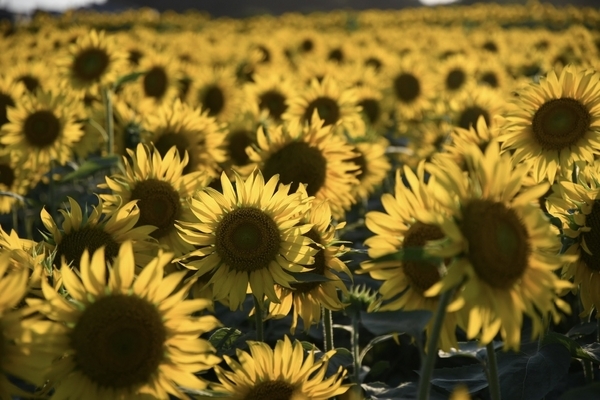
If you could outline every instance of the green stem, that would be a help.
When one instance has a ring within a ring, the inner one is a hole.
[[[334,349],[333,332],[332,315],[332,311],[322,306],[323,327],[324,335],[324,352],[326,352]]]
[[[354,381],[356,384],[360,384],[360,379],[359,374],[361,369],[360,360],[359,330],[360,329],[358,317],[355,313],[352,317],[352,326],[351,343],[353,358]]]
[[[54,170],[56,165],[54,160],[50,161],[49,184],[50,206],[49,212],[54,221],[56,221],[57,217],[56,213],[58,206],[56,197],[56,193],[54,175],[55,171]]]
[[[255,308],[255,314],[254,312],[255,322],[256,326],[257,340],[264,343],[264,334],[263,317],[263,313],[262,302],[253,296]]]
[[[591,384],[593,381],[593,375],[592,362],[588,360],[582,360],[584,368],[584,372],[585,380],[586,384]]]
[[[105,88],[104,93],[104,103],[106,115],[106,133],[108,137],[108,147],[107,151],[108,155],[114,154],[114,127],[113,110],[111,90],[109,88]]]
[[[16,202],[13,205],[11,209],[12,213],[12,225],[13,225],[12,229],[19,234],[19,237],[21,237],[21,232],[20,234],[18,227],[18,208],[17,206],[18,202]]]
[[[446,309],[450,302],[457,287],[455,287],[443,292],[440,296],[438,306],[434,318],[434,323],[432,328],[430,337],[427,338],[427,354],[425,359],[420,368],[420,376],[418,394],[418,400],[429,400],[430,383],[437,354],[438,344],[446,312]]]
[[[488,362],[487,365],[489,371],[488,376],[489,392],[490,390],[491,400],[500,400],[501,398],[499,379],[498,370],[497,359],[493,342],[489,342],[486,346]]]

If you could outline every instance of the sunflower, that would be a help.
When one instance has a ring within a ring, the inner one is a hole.
[[[514,80],[509,75],[504,64],[495,57],[478,57],[476,61],[475,74],[475,78],[480,85],[487,86],[493,89],[499,90],[506,93],[510,91],[514,84]]]
[[[10,270],[13,263],[10,252],[1,250],[0,255],[0,309],[0,347],[2,351],[2,356],[0,360],[0,399],[11,399],[17,397],[31,397],[31,394],[11,382],[15,376],[39,386],[44,383],[43,374],[45,369],[50,365],[51,357],[47,354],[31,354],[31,345],[34,340],[29,329],[34,319],[27,318],[34,310],[27,308],[22,308],[14,310],[17,305],[21,303],[27,292],[28,271],[26,269]]]
[[[228,399],[233,400],[266,399],[304,400],[327,400],[344,393],[349,389],[349,385],[341,385],[347,371],[340,366],[333,375],[325,379],[326,369],[331,358],[335,354],[335,350],[328,351],[316,362],[313,349],[305,359],[302,343],[296,339],[293,344],[286,335],[283,340],[278,340],[274,350],[263,342],[247,341],[251,354],[240,350],[236,350],[237,362],[229,357],[224,355],[225,360],[232,371],[227,371],[219,366],[214,368],[220,383],[217,389],[228,394]]]
[[[4,125],[9,122],[7,115],[9,109],[15,107],[25,92],[26,89],[24,85],[9,78],[4,76],[0,76],[0,129]]]
[[[110,189],[113,194],[100,194],[107,214],[118,212],[120,206],[136,199],[139,210],[139,219],[136,226],[152,225],[158,228],[149,235],[157,240],[164,249],[174,252],[176,257],[180,256],[192,250],[192,246],[181,240],[175,227],[175,220],[188,220],[190,212],[184,200],[189,197],[195,192],[208,184],[210,177],[199,171],[183,174],[183,170],[189,161],[187,153],[181,158],[175,145],[162,157],[156,149],[139,143],[135,151],[128,150],[129,157],[123,157],[124,167],[124,173],[105,178],[107,183],[99,185],[99,188]]]
[[[558,77],[554,71],[549,72],[546,77],[521,92],[513,110],[508,113],[506,119],[506,132],[497,139],[502,143],[502,149],[514,151],[515,164],[524,160],[532,160],[534,173],[537,181],[546,176],[552,184],[557,173],[569,174],[574,163],[578,161],[592,163],[595,155],[600,153],[600,88],[598,84],[600,74],[592,70],[583,70],[567,65]]]
[[[225,135],[222,131],[223,126],[208,114],[176,100],[171,104],[167,104],[160,108],[153,114],[146,117],[147,131],[142,134],[142,142],[148,144],[152,143],[163,158],[174,145],[180,154],[188,154],[189,162],[183,169],[184,174],[194,171],[203,171],[209,175],[215,177],[220,168],[218,164],[226,161],[224,146]]]
[[[467,85],[464,90],[454,96],[449,102],[448,113],[452,124],[460,128],[467,130],[472,126],[477,129],[476,123],[479,117],[482,115],[487,126],[490,127],[496,124],[496,120],[499,115],[504,115],[508,107],[507,103],[504,96],[499,96],[498,92],[490,88],[472,83]]]
[[[259,124],[251,115],[244,114],[228,125],[224,146],[227,155],[225,163],[221,163],[222,168],[227,171],[234,170],[244,177],[249,175],[255,167],[246,150],[249,146],[256,146],[256,134]]]
[[[210,369],[220,361],[208,340],[199,338],[200,334],[214,329],[220,325],[214,316],[191,316],[207,307],[211,302],[202,299],[184,300],[193,281],[182,284],[183,271],[164,275],[165,266],[171,261],[172,254],[161,252],[147,263],[134,280],[134,251],[131,242],[125,242],[110,261],[105,257],[104,248],[97,249],[91,257],[86,250],[77,262],[80,268],[79,276],[63,261],[61,271],[70,300],[66,299],[43,280],[42,287],[45,299],[31,302],[47,317],[54,322],[42,321],[33,330],[45,336],[48,350],[55,356],[55,361],[46,374],[55,390],[53,398],[127,399],[150,398],[168,398],[170,393],[179,398],[190,399],[178,387],[202,390],[207,387],[207,382],[193,374]],[[111,265],[107,276],[107,264]]]
[[[21,167],[10,162],[10,156],[6,155],[0,155],[0,191],[11,193],[24,197],[31,185],[27,171]],[[15,197],[7,195],[2,195],[0,198],[0,214],[7,214],[16,206],[18,206],[18,199]]]
[[[371,82],[363,81],[361,78],[365,76],[362,73],[355,87],[356,99],[356,103],[361,109],[361,113],[367,127],[367,131],[371,129],[379,133],[383,133],[390,124],[390,115],[392,110],[384,100],[384,96],[377,80]],[[370,71],[370,69],[365,69],[365,71]]]
[[[345,306],[338,297],[338,289],[343,293],[347,293],[346,286],[334,272],[347,274],[351,278],[351,273],[343,262],[339,258],[344,252],[336,240],[336,230],[341,229],[345,224],[333,226],[329,204],[325,201],[313,203],[308,215],[304,218],[304,222],[314,225],[305,235],[315,242],[313,246],[317,251],[313,264],[307,266],[310,273],[324,276],[329,281],[321,282],[300,282],[291,284],[291,289],[276,285],[275,291],[281,303],[270,303],[269,310],[269,316],[279,318],[287,316],[293,307],[293,319],[291,331],[292,335],[297,327],[298,315],[302,318],[305,332],[309,330],[312,325],[318,324],[320,320],[322,307],[334,311],[342,310]]]
[[[103,203],[100,197],[98,206],[93,206],[89,215],[83,213],[81,208],[75,200],[69,197],[70,210],[63,209],[59,210],[64,218],[62,229],[58,228],[57,224],[50,214],[44,208],[41,212],[42,222],[49,233],[44,235],[45,239],[44,244],[48,251],[54,254],[54,264],[58,266],[63,259],[75,269],[80,270],[79,262],[84,251],[94,252],[98,248],[104,247],[108,262],[117,256],[121,244],[128,240],[132,241],[137,264],[141,265],[149,259],[149,253],[155,249],[155,244],[149,235],[157,228],[150,226],[136,226],[140,217],[140,211],[135,201],[124,204],[116,212],[109,216],[103,214]]]
[[[387,148],[389,144],[387,140],[383,136],[372,140],[359,141],[355,143],[354,149],[358,156],[351,160],[354,163],[359,167],[359,172],[356,177],[360,183],[353,188],[354,197],[358,200],[362,200],[366,201],[375,190],[384,180],[391,168],[391,165],[386,155]]]
[[[412,54],[395,62],[387,69],[387,73],[385,78],[389,94],[387,99],[392,103],[397,119],[403,120],[420,119],[424,111],[430,107],[431,99],[435,94],[432,75],[428,68],[427,60],[425,56]]]
[[[403,183],[400,169],[396,171],[396,182],[394,195],[385,193],[381,198],[385,212],[371,211],[366,214],[366,226],[374,235],[365,241],[369,256],[373,259],[407,248],[421,247],[431,240],[441,239],[444,235],[442,231],[436,224],[444,211],[434,198],[433,191],[439,189],[432,178],[425,184],[425,165],[423,161],[418,164],[416,174],[406,165],[403,169],[403,177],[408,181],[408,186]],[[357,273],[369,273],[372,278],[384,282],[379,290],[381,298],[370,304],[369,311],[385,311],[402,309],[409,310],[428,310],[435,312],[438,306],[439,297],[426,297],[424,293],[441,280],[438,266],[430,262],[408,261],[403,262],[393,261],[376,262],[367,260],[361,264],[361,268]],[[456,330],[459,313],[448,313],[445,318],[438,345],[442,349],[448,351],[451,347],[458,348]],[[426,327],[426,331],[429,336],[434,325],[432,320]]]
[[[100,88],[115,82],[119,75],[126,73],[127,63],[126,53],[120,51],[114,42],[113,38],[106,35],[105,31],[97,31],[92,29],[88,33],[78,37],[76,43],[69,46],[68,53],[57,61],[58,74],[63,78],[62,82],[81,97],[86,94],[97,95],[101,93]]]
[[[314,196],[320,200],[329,200],[334,217],[339,218],[344,215],[344,209],[348,209],[355,201],[352,192],[353,186],[357,184],[356,174],[358,167],[351,161],[359,155],[354,152],[352,147],[343,137],[333,134],[331,125],[324,127],[324,121],[320,120],[314,116],[310,126],[301,127],[298,123],[274,127],[266,132],[262,127],[258,129],[257,136],[258,147],[247,149],[250,159],[258,164],[264,176],[268,179],[275,175],[279,175],[282,183],[287,184],[292,184],[292,192],[302,183],[307,185],[307,192],[309,196]]]
[[[310,230],[311,225],[301,223],[302,218],[310,206],[310,199],[300,192],[288,194],[291,185],[282,185],[278,188],[279,178],[276,174],[265,183],[262,174],[257,170],[244,181],[238,174],[235,178],[235,189],[225,172],[221,177],[222,193],[208,187],[194,195],[190,201],[190,206],[195,218],[189,221],[182,221],[177,225],[183,240],[199,248],[180,260],[186,268],[197,270],[195,276],[200,277],[212,271],[213,275],[208,284],[213,285],[213,292],[216,300],[227,299],[231,310],[239,309],[244,299],[249,285],[254,296],[261,301],[265,295],[273,302],[280,302],[274,288],[274,283],[288,288],[295,279],[289,272],[303,272],[306,265],[313,263],[316,250],[308,246],[313,241],[304,235]],[[190,257],[199,258],[187,261]]]
[[[26,62],[21,62],[17,63],[10,68],[6,70],[5,75],[11,78],[13,81],[22,83],[29,93],[35,93],[38,89],[42,90],[51,88],[54,83],[53,80],[54,76],[48,68],[47,63],[37,60],[38,61]]]
[[[0,143],[6,146],[5,150],[10,153],[13,161],[36,172],[49,170],[52,162],[64,164],[71,159],[72,145],[83,136],[82,127],[75,121],[78,117],[78,108],[73,106],[73,100],[60,93],[38,91],[35,95],[24,98],[14,107],[7,110],[9,122],[2,126],[2,135]]]
[[[175,59],[169,58],[167,54],[148,48],[147,51],[136,70],[144,73],[135,82],[124,86],[122,97],[131,104],[135,104],[137,109],[141,111],[151,112],[155,112],[156,108],[162,106],[169,105],[179,96],[180,82],[182,77],[180,63]]]
[[[470,83],[475,81],[475,68],[474,64],[470,62],[470,57],[465,55],[458,54],[447,58],[441,64],[436,74],[439,81],[437,84],[439,91],[450,98],[460,93],[468,87]]]
[[[225,67],[214,67],[204,66],[199,68],[192,77],[193,80],[190,86],[188,98],[190,103],[220,121],[227,122],[231,120],[239,111],[241,104],[239,103],[241,98],[239,86],[236,82],[235,73],[231,68]]]
[[[19,271],[23,270],[27,271],[28,279],[27,289],[29,293],[37,296],[41,295],[41,280],[47,278],[56,285],[62,281],[56,270],[51,267],[46,265],[46,255],[42,245],[30,240],[20,238],[14,229],[9,234],[0,227],[0,251],[10,258],[10,264],[7,271]]]
[[[562,233],[568,240],[568,246],[564,253],[575,256],[574,260],[563,268],[563,276],[572,280],[579,289],[579,296],[584,309],[580,317],[589,316],[594,309],[600,310],[600,264],[596,255],[600,244],[600,224],[598,224],[600,212],[600,181],[596,175],[600,169],[597,161],[579,173],[576,184],[565,178],[560,178],[552,187],[553,192],[547,199],[547,208],[549,213],[562,221]],[[598,312],[596,318],[600,318]]]
[[[284,120],[302,124],[310,124],[314,114],[317,114],[325,126],[331,125],[336,132],[342,132],[350,136],[362,136],[365,132],[365,124],[361,116],[361,108],[357,104],[356,94],[353,88],[346,87],[331,76],[327,75],[320,81],[313,79],[308,88],[299,91],[297,95],[289,99],[289,107],[283,115]]]
[[[514,166],[509,154],[500,155],[498,142],[491,142],[483,153],[475,144],[465,150],[469,173],[465,174],[461,168],[452,162],[441,165],[429,165],[428,170],[441,187],[434,194],[451,215],[434,224],[444,233],[442,239],[427,244],[428,252],[435,256],[452,259],[446,275],[425,292],[425,296],[434,296],[462,284],[450,309],[463,309],[468,315],[464,328],[469,339],[477,337],[482,345],[489,344],[499,332],[506,350],[519,348],[524,314],[533,322],[533,338],[544,332],[544,321],[550,313],[557,324],[561,317],[559,310],[570,312],[570,306],[558,297],[558,292],[571,287],[571,283],[560,279],[553,273],[569,259],[559,254],[561,243],[558,233],[535,201],[548,189],[549,184],[541,184],[520,192],[523,178],[530,168],[529,162]]]
[[[254,75],[254,82],[246,84],[244,87],[248,101],[248,107],[253,114],[261,119],[270,119],[276,123],[281,123],[283,115],[288,108],[289,99],[293,98],[297,94],[297,89],[291,80],[284,75],[275,71],[268,70],[267,73],[262,72]]]
[[[464,169],[468,167],[464,157],[465,153],[470,146],[477,145],[483,152],[488,144],[497,138],[502,130],[497,126],[489,127],[486,123],[485,115],[480,115],[475,125],[471,125],[469,129],[465,129],[461,127],[455,127],[451,133],[448,141],[444,144],[441,152],[431,157],[434,164],[441,157],[450,157],[454,163]]]

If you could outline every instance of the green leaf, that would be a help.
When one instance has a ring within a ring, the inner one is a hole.
[[[361,323],[366,329],[375,335],[383,335],[393,333],[406,333],[413,337],[417,337],[421,335],[430,319],[433,313],[425,310],[418,310],[414,311],[404,311],[372,312],[370,313],[362,311],[360,315]]]
[[[544,345],[538,350],[537,342],[522,344],[520,353],[498,352],[498,367],[502,398],[514,400],[532,400],[541,399],[553,390],[560,381],[567,375],[571,361],[570,352],[560,343],[551,343]]]
[[[217,330],[210,336],[209,341],[217,351],[219,353],[226,351],[233,348],[238,338],[242,337],[242,332],[237,329],[226,327]]]
[[[376,258],[371,261],[375,262],[402,261],[417,261],[434,263],[434,264],[443,262],[441,258],[430,256],[426,254],[423,247],[412,247],[401,249],[397,252],[389,254]]]
[[[377,344],[388,340],[392,338],[398,334],[387,334],[385,335],[378,336],[371,340],[363,349],[359,355],[359,364],[362,365],[363,360],[367,353]]]
[[[570,353],[573,358],[591,361],[600,364],[600,359],[591,352],[583,348],[579,343],[572,339],[564,335],[554,332],[548,332],[544,337],[542,341],[542,345],[557,343],[565,347]]]
[[[596,382],[586,386],[570,390],[563,394],[558,400],[574,400],[593,399],[598,397],[598,393],[600,393],[600,382]]]
[[[431,381],[432,385],[433,385],[446,390],[452,392],[457,385],[462,384],[466,385],[470,393],[474,393],[488,387],[488,382],[486,377],[484,368],[479,363],[465,366],[452,368],[446,368],[434,369]]]
[[[484,362],[487,358],[487,352],[486,347],[481,347],[478,341],[471,341],[467,342],[458,342],[459,348],[457,349],[453,349],[449,352],[439,351],[438,354],[440,358],[444,358],[461,357],[468,358],[476,360],[480,362]],[[504,344],[500,341],[493,341],[494,349],[500,349]]]
[[[113,89],[116,90],[123,85],[132,82],[136,81],[139,77],[147,73],[146,72],[146,71],[142,72],[135,72],[119,77],[114,84],[114,85]]]
[[[301,341],[302,346],[304,350],[310,352],[314,350],[315,352],[320,351],[313,343],[306,341]]]
[[[109,155],[111,156],[100,157],[88,160],[81,164],[78,169],[65,175],[61,178],[61,182],[67,182],[72,181],[78,179],[83,179],[88,177],[99,171],[112,168],[117,165],[121,157],[117,155]]]

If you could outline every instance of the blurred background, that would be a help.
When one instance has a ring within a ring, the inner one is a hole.
[[[408,7],[433,6],[441,4],[462,4],[467,5],[482,2],[474,0],[289,0],[285,1],[275,0],[166,0],[0,0],[0,12],[4,18],[10,18],[16,14],[30,14],[38,10],[53,12],[60,12],[72,8],[89,8],[97,10],[113,12],[123,11],[131,8],[150,7],[160,11],[171,10],[181,12],[191,9],[204,11],[214,17],[231,17],[238,18],[264,14],[278,15],[287,12],[298,12],[305,13],[338,9],[345,9],[362,10],[375,8],[380,9],[398,9]],[[600,7],[600,0],[545,0],[544,3],[550,3],[556,6],[573,5],[577,6]],[[526,3],[526,0],[496,0],[495,3],[507,4]]]

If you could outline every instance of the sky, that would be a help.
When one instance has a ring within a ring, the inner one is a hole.
[[[60,12],[71,8],[75,8],[93,5],[105,4],[108,0],[0,0],[0,7],[14,13],[20,13],[25,14],[30,13],[36,9],[55,12]],[[419,0],[420,3],[428,6],[440,4],[449,4],[458,0]],[[121,2],[127,5],[132,4],[136,5],[140,4],[144,4],[144,1],[138,1],[134,0],[129,2]],[[114,3],[119,3],[119,1],[114,1]]]

